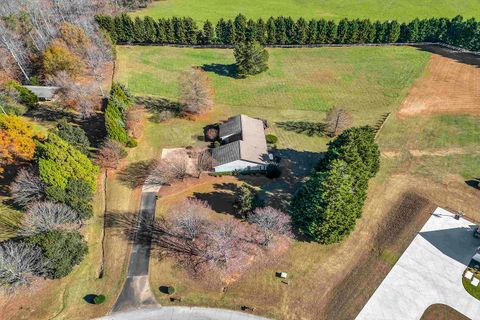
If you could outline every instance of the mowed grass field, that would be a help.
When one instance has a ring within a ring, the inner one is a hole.
[[[234,18],[239,12],[250,18],[256,19],[260,17],[265,18],[282,15],[286,16],[310,18],[321,18],[339,20],[345,17],[352,18],[365,18],[385,20],[394,19],[401,21],[408,21],[417,17],[421,18],[438,17],[453,17],[460,14],[466,17],[480,17],[480,7],[477,0],[463,0],[459,1],[451,0],[404,0],[400,1],[390,0],[365,0],[361,1],[349,0],[266,0],[263,1],[247,0],[234,1],[229,0],[164,0],[154,2],[151,6],[132,14],[142,16],[149,15],[156,18],[178,16],[189,16],[200,22],[209,19],[216,22],[219,18]]]
[[[356,125],[373,124],[386,112],[395,111],[415,79],[421,76],[430,54],[410,47],[294,49],[270,49],[269,70],[263,74],[245,79],[232,78],[234,58],[231,50],[213,49],[187,49],[163,47],[136,47],[118,46],[116,80],[123,82],[134,95],[160,97],[174,101],[178,100],[178,77],[181,72],[192,67],[202,67],[207,71],[215,90],[215,106],[212,112],[196,121],[177,119],[147,127],[146,135],[153,134],[158,146],[184,146],[196,143],[204,125],[217,122],[239,113],[268,119],[271,132],[279,136],[279,147],[299,150],[318,151],[325,148],[326,139],[318,136],[309,136],[280,128],[282,122],[292,121],[321,122],[327,112],[336,105],[351,111]]]

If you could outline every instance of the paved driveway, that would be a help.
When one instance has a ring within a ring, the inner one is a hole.
[[[269,319],[231,310],[195,307],[161,307],[159,308],[152,308],[113,314],[97,319],[100,320],[174,320],[267,320]]]
[[[119,312],[134,309],[149,307],[159,306],[150,288],[149,281],[148,272],[150,253],[150,243],[143,241],[136,241],[136,238],[133,243],[130,255],[127,278],[121,292],[114,305],[111,312]],[[142,190],[140,213],[140,221],[144,222],[153,220],[155,211],[156,201],[156,197],[159,187],[146,185]]]
[[[356,318],[358,320],[415,320],[420,319],[426,308],[433,304],[439,303],[448,305],[472,319],[480,319],[480,302],[468,294],[463,287],[462,282],[463,272],[480,244],[480,239],[473,237],[473,224],[465,219],[455,220],[453,214],[441,208],[437,208],[407,249]]]

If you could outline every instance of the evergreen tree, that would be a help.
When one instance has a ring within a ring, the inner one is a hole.
[[[286,32],[286,27],[285,18],[281,16],[276,18],[275,23],[276,44],[287,44],[288,40]]]
[[[226,37],[225,33],[226,27],[226,23],[224,19],[222,18],[220,18],[217,23],[216,25],[216,29],[215,30],[218,42],[222,44],[226,44]]]
[[[376,35],[376,29],[374,23],[373,25],[369,19],[366,19],[365,22],[365,34],[364,39],[366,43],[374,43]]]
[[[326,43],[335,43],[337,38],[337,25],[334,21],[330,20],[329,20],[326,25]]]
[[[99,27],[108,32],[113,43],[117,43],[117,36],[115,28],[115,23],[114,19],[110,16],[104,15],[97,15],[95,18],[96,22],[98,23]]]
[[[245,16],[241,14],[238,14],[234,20],[234,43],[236,43],[245,42],[246,38],[247,20]]]
[[[307,42],[308,30],[308,26],[306,20],[302,18],[299,18],[295,24],[295,28],[294,43],[299,44],[304,44]],[[312,33],[315,34],[315,33],[316,32]]]
[[[382,43],[384,42],[386,30],[385,29],[385,24],[381,23],[380,21],[376,21],[374,24],[375,30],[375,38],[374,42],[377,43]]]
[[[285,25],[287,44],[291,44],[295,43],[295,37],[296,33],[295,26],[295,22],[291,17],[287,17],[284,21],[285,21]]]
[[[144,41],[148,43],[156,43],[158,39],[157,36],[157,28],[158,30],[157,24],[154,19],[148,16],[147,15],[144,19],[145,36],[145,40]]]
[[[179,44],[185,44],[187,43],[185,26],[184,21],[184,19],[176,17],[172,18],[174,33],[174,43]]]
[[[407,41],[410,42],[417,42],[419,38],[419,19],[415,18],[417,19],[412,20],[408,25]]]
[[[299,191],[294,197],[291,204],[291,215],[294,226],[298,228],[315,240],[323,244],[329,244],[341,241],[352,232],[355,226],[355,222],[358,215],[357,199],[353,190],[354,178],[351,173],[352,171],[344,161],[340,160],[333,160],[327,171],[315,173],[310,179],[305,182]]]
[[[224,35],[225,37],[225,44],[229,44],[230,45],[235,43],[235,28],[233,22],[230,20],[228,20],[225,25]]]
[[[267,42],[267,32],[266,25],[262,18],[260,18],[257,20],[256,27],[256,39],[260,44],[265,45]]]
[[[241,43],[237,44],[234,50],[234,55],[235,57],[238,75],[241,77],[245,77],[251,75],[255,75],[265,71],[268,69],[268,60],[269,56],[267,51],[256,41],[252,42]]]
[[[135,36],[134,37],[134,41],[138,43],[144,43],[146,39],[146,31],[144,22],[141,18],[137,16],[135,19],[134,26],[134,32]]]
[[[167,43],[171,44],[176,43],[174,26],[173,19],[168,19],[166,20],[165,21],[165,29],[166,39]]]
[[[338,25],[337,32],[337,43],[344,44],[342,43],[347,43],[349,39],[348,38],[348,32],[349,24],[347,19],[341,19]]]
[[[359,41],[359,24],[357,19],[356,19],[348,22],[348,28],[347,35],[345,41],[345,43],[358,43]]]
[[[276,22],[274,18],[272,17],[271,17],[267,20],[266,29],[267,37],[266,42],[269,44],[275,44],[277,43],[276,26]]]
[[[307,35],[306,43],[310,44],[314,44],[317,43],[318,28],[318,24],[317,20],[313,19],[311,19],[308,24],[308,28]]]
[[[256,22],[251,19],[250,18],[247,22],[245,34],[245,37],[246,41],[253,41],[257,40],[257,26]]]
[[[166,20],[162,18],[158,20],[156,24],[157,32],[157,42],[160,43],[166,43],[168,42],[167,37],[166,28]]]
[[[389,23],[388,24],[385,40],[388,43],[396,43],[400,36],[400,24],[395,20],[394,20]]]
[[[187,18],[183,18],[183,22],[185,33],[185,43],[188,44],[196,44],[197,42],[197,32],[198,32],[196,23],[195,22],[192,18],[188,17]]]
[[[205,44],[211,44],[215,43],[215,32],[212,23],[208,20],[206,20],[203,27],[203,34],[202,32],[203,38],[202,43]]]

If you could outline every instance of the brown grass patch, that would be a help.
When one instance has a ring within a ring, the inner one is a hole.
[[[480,57],[467,56],[461,53],[455,54],[445,49],[435,48],[426,69],[425,75],[416,81],[400,108],[399,116],[427,115],[439,113],[450,114],[480,114],[480,109],[479,105],[480,97]]]

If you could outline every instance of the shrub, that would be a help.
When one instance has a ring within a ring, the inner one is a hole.
[[[268,164],[266,170],[266,174],[267,178],[273,179],[274,178],[279,178],[281,175],[281,169],[278,165],[274,164]]]
[[[68,181],[65,190],[54,186],[47,187],[45,191],[47,199],[53,201],[63,203],[75,209],[79,216],[79,218],[83,220],[91,218],[93,215],[93,208],[91,203],[93,195],[93,193],[89,184],[83,180],[78,180],[72,179]]]
[[[175,288],[172,286],[168,286],[167,289],[167,294],[168,294],[170,295],[175,293]]]
[[[93,300],[94,304],[100,304],[104,303],[106,299],[104,295],[100,294],[102,295],[96,295]]]
[[[84,154],[87,155],[89,154],[90,143],[87,136],[85,132],[82,128],[74,126],[69,123],[63,118],[57,125],[57,134],[58,136],[72,145]]]
[[[47,262],[46,274],[49,278],[56,279],[64,277],[70,273],[75,265],[80,263],[88,252],[88,247],[86,242],[81,234],[75,231],[70,231],[52,230],[47,232],[28,238],[28,242],[36,245],[40,247]]]
[[[249,185],[244,183],[235,193],[235,197],[234,206],[238,213],[242,217],[246,217],[248,213],[249,213],[256,209],[256,208],[263,207],[264,203],[259,197],[255,189]]]
[[[272,134],[267,134],[266,137],[266,142],[269,144],[274,144],[278,142],[278,140],[277,136],[276,136]]]
[[[65,190],[70,180],[82,180],[86,182],[92,191],[96,191],[97,179],[97,175],[99,172],[99,168],[93,164],[87,157],[74,147],[55,134],[50,133],[47,141],[38,144],[36,152],[36,156],[39,168],[39,175],[42,181],[49,186],[56,187],[60,189]]]
[[[12,81],[7,81],[4,85],[5,89],[8,91],[16,98],[17,102],[21,103],[25,105],[29,108],[34,108],[38,103],[38,98],[33,92],[26,88],[21,85],[21,84],[14,80],[10,80]]]
[[[28,110],[28,107],[18,102],[13,98],[7,95],[0,92],[0,112],[4,112],[8,114],[15,115],[21,115],[25,114]]]
[[[130,138],[127,142],[126,146],[130,148],[133,148],[137,146],[138,144],[137,140],[133,139],[135,138]]]

